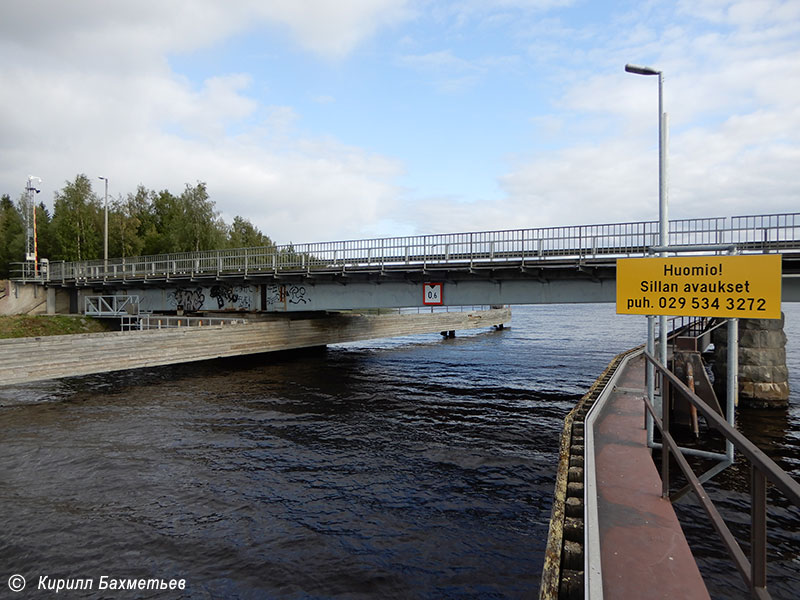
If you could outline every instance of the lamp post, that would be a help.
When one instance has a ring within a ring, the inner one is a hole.
[[[669,246],[668,225],[667,165],[667,150],[668,118],[663,109],[663,72],[650,67],[626,64],[625,71],[629,73],[648,76],[654,75],[658,76],[658,101],[659,123],[659,245],[664,249]],[[666,367],[667,361],[667,323],[666,316],[662,315],[659,318],[659,336],[660,340],[659,357],[661,364]],[[653,332],[652,318],[649,318],[649,332]],[[662,249],[661,256],[667,256],[667,251]]]
[[[633,74],[649,76],[658,75],[659,148],[659,244],[662,248],[661,256],[666,256],[669,243],[668,228],[667,166],[667,135],[668,127],[667,116],[663,109],[663,72],[649,67],[630,64],[626,64],[625,71]],[[667,321],[665,315],[659,315],[659,337],[660,341],[658,359],[665,369],[667,364]],[[654,369],[652,365],[647,362],[646,369],[647,396],[654,400],[657,410],[661,411],[661,404],[655,400],[655,384]],[[655,356],[655,325],[653,316],[647,316],[648,328],[647,351]],[[653,447],[654,437],[654,426],[652,417],[649,412],[646,419],[647,441],[649,447]],[[661,398],[661,403],[667,400]]]
[[[104,180],[105,184],[104,207],[104,276],[107,272],[108,268],[108,177],[99,176],[99,180]]]
[[[668,230],[668,204],[666,174],[667,164],[667,116],[663,109],[663,72],[649,67],[627,64],[625,68],[626,72],[642,75],[658,75],[658,101],[659,123],[659,229],[660,235],[659,244],[665,247],[669,245]]]

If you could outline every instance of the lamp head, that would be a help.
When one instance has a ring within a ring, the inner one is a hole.
[[[657,70],[650,67],[642,66],[631,64],[625,64],[625,71],[630,73],[642,75],[659,75],[663,72]]]

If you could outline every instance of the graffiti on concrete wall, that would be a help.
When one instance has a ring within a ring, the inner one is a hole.
[[[224,309],[251,310],[252,289],[248,286],[233,286],[229,284],[221,283],[211,287],[209,295],[216,300],[217,308],[221,310]]]
[[[208,288],[200,286],[193,288],[179,287],[167,293],[167,303],[173,308],[193,312],[205,310],[227,310],[248,311],[252,309],[254,290],[251,286],[233,285],[225,283],[219,283]]]
[[[202,309],[205,299],[205,295],[201,286],[193,289],[187,288],[177,288],[173,291],[169,293],[167,299],[169,303],[177,309],[182,309],[188,311],[198,311]]]
[[[305,304],[309,302],[309,298],[306,297],[307,292],[305,286],[289,286],[286,291],[288,298],[289,303],[294,304]]]
[[[267,286],[265,297],[266,301],[266,310],[286,310],[288,304],[299,305],[304,305],[310,302],[310,296],[305,286],[299,285],[283,285],[271,284]]]

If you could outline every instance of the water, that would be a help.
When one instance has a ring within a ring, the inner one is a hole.
[[[435,334],[336,346],[327,351],[159,368],[0,389],[0,596],[11,573],[23,574],[34,588],[39,577],[94,578],[94,592],[60,592],[63,597],[108,597],[96,589],[100,577],[186,579],[184,592],[122,592],[113,597],[262,598],[532,598],[537,594],[551,507],[559,437],[565,415],[616,353],[644,341],[644,318],[616,316],[611,305],[515,307],[512,328],[469,332],[449,341]],[[765,442],[797,475],[799,402],[784,415],[766,415]],[[701,537],[700,560],[717,567],[717,549]],[[776,541],[786,545],[797,518],[780,514],[777,522],[787,533]],[[726,563],[722,574],[711,572],[712,583],[738,578]],[[732,482],[731,507],[741,509],[742,498]],[[780,581],[800,581],[783,566]],[[789,337],[796,345],[800,334],[795,328]]]

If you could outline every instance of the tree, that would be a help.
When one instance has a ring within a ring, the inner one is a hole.
[[[228,230],[227,245],[230,248],[263,247],[268,247],[274,249],[275,245],[271,239],[263,233],[248,220],[240,216],[235,216],[232,224]]]
[[[0,279],[8,278],[11,272],[11,262],[23,262],[25,258],[25,240],[24,223],[21,214],[8,195],[3,195],[0,199]]]
[[[205,183],[199,182],[194,186],[186,185],[186,188],[179,198],[179,203],[181,215],[177,229],[180,251],[198,251],[202,249],[220,248],[224,245],[227,227],[221,219],[215,209],[215,203],[209,199]]]
[[[254,247],[276,248],[274,243],[247,219],[237,215],[230,227],[221,219],[204,183],[199,181],[194,185],[187,184],[179,197],[166,190],[155,192],[139,184],[135,192],[110,202],[108,218],[109,258],[116,258],[229,248]],[[36,208],[39,256],[53,260],[79,261],[103,258],[104,207],[85,174],[79,174],[55,194],[52,218],[42,202]],[[7,261],[24,261],[25,239],[22,199],[17,207],[7,195],[0,202],[0,273],[8,273]]]
[[[144,240],[138,236],[141,223],[140,218],[136,215],[137,207],[135,203],[130,201],[130,194],[127,200],[118,199],[112,202],[112,206],[109,215],[109,255],[122,258],[140,255],[144,246]]]
[[[39,258],[48,258],[52,257],[55,249],[54,244],[54,237],[52,231],[52,219],[49,211],[42,201],[35,207],[36,213],[37,245],[37,253]]]
[[[142,220],[145,225],[143,252],[147,255],[180,252],[179,234],[177,230],[181,225],[181,209],[177,198],[166,189],[159,192],[150,194],[150,202],[148,208],[148,216]]]
[[[67,182],[64,188],[55,194],[54,212],[52,223],[55,246],[53,258],[70,261],[90,260],[102,257],[103,249],[103,211],[100,201],[92,189],[90,179],[84,174],[77,175],[74,182]]]

